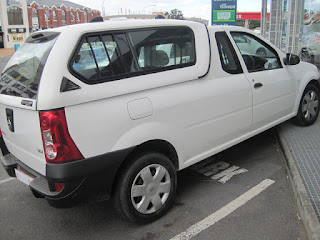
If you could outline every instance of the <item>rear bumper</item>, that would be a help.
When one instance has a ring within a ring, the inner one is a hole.
[[[51,199],[62,199],[79,195],[83,196],[83,194],[87,195],[92,193],[103,192],[108,195],[110,195],[115,177],[121,164],[127,155],[131,152],[133,148],[122,150],[94,157],[68,163],[56,164],[47,164],[46,171],[46,177],[34,171],[20,161],[10,153],[5,154],[5,157],[0,151],[0,158],[3,165],[9,176],[16,177],[15,170],[13,169],[18,169],[27,175],[33,178],[29,185],[32,190],[44,197]],[[63,183],[64,185],[63,189],[58,193],[55,188],[55,183]]]

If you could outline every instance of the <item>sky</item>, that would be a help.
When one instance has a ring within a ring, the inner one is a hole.
[[[104,6],[106,15],[114,15],[121,14],[121,9],[123,14],[128,13],[143,13],[148,14],[154,11],[156,12],[158,11],[169,12],[174,9],[182,10],[184,17],[200,17],[209,21],[211,17],[211,0],[185,0],[181,1],[177,0],[176,1],[170,0],[107,0],[67,0],[85,6],[102,11],[102,6]],[[238,0],[237,3],[238,7],[237,12],[254,12],[261,11],[261,0]]]

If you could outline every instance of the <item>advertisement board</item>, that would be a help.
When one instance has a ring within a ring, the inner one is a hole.
[[[18,6],[16,5],[21,6],[21,1],[19,0],[7,0],[7,6],[15,5]]]
[[[20,42],[24,41],[24,38],[23,34],[12,34],[12,38],[13,42]]]
[[[212,0],[212,24],[215,25],[236,25],[237,7],[237,0]]]

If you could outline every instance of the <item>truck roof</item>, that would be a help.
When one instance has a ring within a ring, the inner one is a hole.
[[[141,20],[132,19],[128,20],[115,20],[111,21],[107,20],[103,22],[97,22],[77,24],[59,27],[52,29],[47,29],[42,31],[58,32],[71,31],[79,32],[96,31],[116,30],[127,29],[133,29],[149,27],[153,27],[164,26],[168,27],[173,26],[191,26],[202,25],[204,24],[191,21],[179,20],[167,20],[169,19],[164,20],[160,19],[150,20]]]
[[[59,32],[63,32],[70,31],[78,34],[95,31],[121,30],[122,29],[131,29],[146,28],[164,26],[162,27],[179,26],[187,26],[195,28],[200,25],[203,26],[203,24],[197,22],[184,20],[164,19],[147,19],[143,20],[139,19],[120,19],[118,20],[106,20],[103,22],[97,22],[85,23],[70,25],[59,27],[52,29],[47,29],[42,31]],[[239,30],[244,31],[251,31],[245,28],[236,26],[220,25],[207,26],[208,29],[215,29],[215,31],[222,31],[224,30],[235,31]],[[37,32],[33,34],[40,33]]]

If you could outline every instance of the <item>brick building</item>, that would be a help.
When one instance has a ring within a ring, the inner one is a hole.
[[[88,22],[95,17],[100,15],[100,11],[91,9],[81,5],[72,2],[59,0],[39,0],[35,1],[31,0],[27,0],[28,16],[30,32],[35,31],[41,29],[52,28],[62,26]]]

